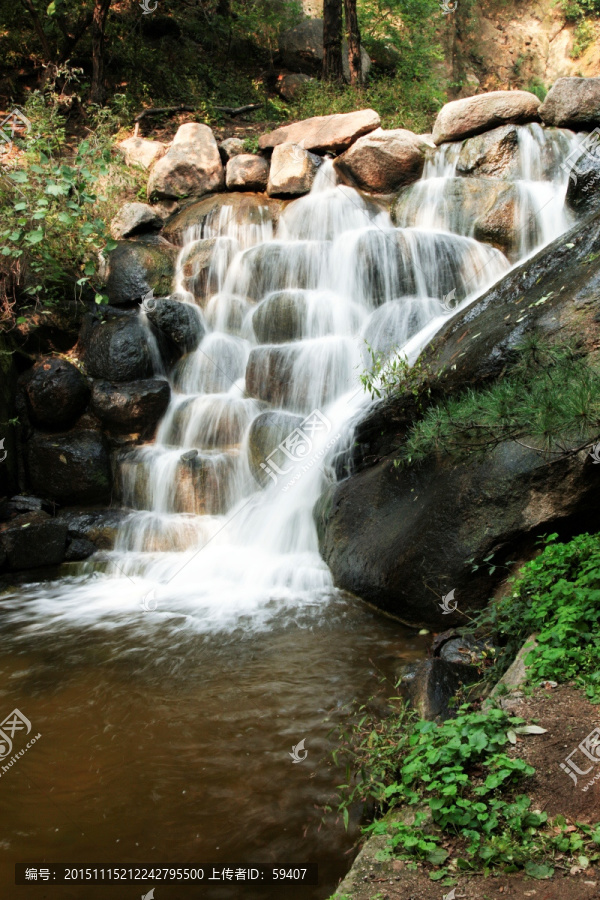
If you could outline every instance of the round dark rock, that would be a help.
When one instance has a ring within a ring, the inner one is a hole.
[[[139,432],[149,436],[168,407],[170,396],[170,386],[166,380],[153,378],[115,385],[105,381],[96,381],[93,386],[91,409],[109,431],[124,434]]]
[[[70,541],[65,554],[65,561],[71,562],[84,560],[88,558],[95,552],[97,548],[92,542],[85,539],[77,538]]]
[[[85,409],[90,395],[90,389],[85,378],[73,364],[61,358],[50,357],[41,359],[25,377],[25,391],[31,416],[35,423],[42,426],[63,427],[73,423]]]
[[[148,319],[175,347],[182,354],[196,348],[205,334],[205,329],[197,308],[188,303],[170,297],[155,300],[147,312]]]
[[[102,324],[96,321],[87,331],[82,341],[84,345],[84,358],[87,370],[92,377],[116,383],[132,381],[152,376],[153,368],[145,330],[135,316],[127,316],[112,319]]]
[[[57,501],[63,505],[72,505],[100,503],[110,500],[112,479],[109,456],[102,435],[94,431],[82,430],[56,434],[45,434],[35,431],[28,441],[25,450],[26,464],[30,487],[42,497]]]
[[[0,552],[5,558],[5,564],[11,571],[26,570],[43,566],[59,565],[64,559],[67,536],[67,526],[42,511],[36,511],[17,516],[0,531]]]
[[[106,287],[110,302],[116,306],[125,306],[137,303],[152,289],[157,296],[166,296],[170,291],[174,272],[175,248],[166,241],[160,238],[130,241],[120,241],[117,246],[109,255],[108,261],[109,271]]]

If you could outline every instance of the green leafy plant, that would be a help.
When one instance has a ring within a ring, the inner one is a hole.
[[[106,221],[111,218],[124,195],[135,187],[136,174],[117,158],[112,147],[111,134],[115,127],[108,110],[98,110],[93,119],[95,127],[86,138],[71,146],[66,137],[64,123],[55,92],[48,88],[44,93],[34,91],[24,109],[32,124],[31,130],[21,141],[21,153],[16,164],[5,168],[0,179],[0,288],[5,298],[11,293],[20,298],[21,312],[37,307],[58,305],[65,296],[91,288],[98,303],[106,302],[98,270],[98,256],[117,246],[108,233]],[[18,315],[15,322],[22,324],[27,316]],[[4,305],[5,312],[15,307]]]
[[[537,645],[526,657],[532,682],[547,679],[562,681],[573,679],[583,687],[591,700],[600,703],[600,535],[583,534],[566,543],[557,542],[557,534],[544,538],[544,550],[538,557],[526,564],[512,584],[510,594],[490,606],[478,619],[477,628],[492,632],[503,646],[498,658],[498,668],[504,668],[528,636],[535,632]]]

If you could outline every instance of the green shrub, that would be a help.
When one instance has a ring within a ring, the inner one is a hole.
[[[105,302],[98,270],[98,254],[115,246],[108,233],[106,222],[112,218],[122,199],[136,188],[137,173],[127,167],[113,148],[111,134],[118,125],[108,110],[97,110],[91,114],[89,136],[72,146],[67,138],[56,92],[31,93],[24,110],[33,127],[21,142],[23,151],[16,165],[5,169],[0,182],[0,287],[5,301],[8,296],[19,300],[13,309],[19,325],[24,321],[27,310],[60,303],[62,298],[80,294],[85,285],[93,290],[98,303]]]
[[[546,538],[543,552],[535,559],[526,564],[513,582],[509,595],[493,604],[480,618],[478,626],[492,630],[497,640],[503,644],[503,650],[499,657],[499,667],[506,667],[526,638],[534,632],[537,636],[538,646],[527,655],[526,664],[531,667],[530,680],[550,679],[560,681],[574,679],[585,688],[588,698],[600,703],[600,535],[583,534],[566,543],[559,543],[555,534]]]
[[[587,19],[581,19],[578,23],[574,31],[574,41],[570,56],[575,59],[580,57],[585,51],[595,40],[595,29],[593,24]]]

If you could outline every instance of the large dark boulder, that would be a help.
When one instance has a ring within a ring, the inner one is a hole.
[[[75,430],[66,433],[50,434],[35,432],[29,437],[25,449],[25,459],[29,485],[38,495],[65,505],[102,503],[110,500],[112,479],[109,456],[102,434],[89,430]]]
[[[486,604],[499,580],[507,576],[506,561],[533,553],[538,535],[554,531],[569,534],[591,527],[600,497],[600,474],[583,451],[568,457],[550,458],[517,443],[504,442],[480,456],[460,458],[432,450],[423,462],[398,469],[393,464],[406,433],[422,411],[411,392],[393,397],[372,408],[355,432],[354,475],[331,489],[315,507],[321,549],[338,585],[413,624],[447,626],[464,622],[463,614]],[[599,214],[580,225],[510,273],[467,309],[452,318],[422,354],[419,379],[425,406],[467,388],[483,386],[503,376],[516,359],[516,350],[530,334],[541,336],[550,346],[576,343],[583,353],[595,352],[600,318],[600,255],[600,218]],[[440,606],[442,596],[454,589],[457,612],[445,616]],[[493,552],[495,571],[483,566],[473,573],[471,559],[480,561]]]
[[[198,308],[189,304],[170,297],[168,298],[156,299],[147,312],[148,319],[157,330],[166,338],[176,351],[180,355],[196,348],[205,334],[205,329]]]
[[[571,518],[593,512],[600,498],[600,475],[592,465],[583,466],[585,455],[549,465],[546,458],[513,442],[500,445],[481,460],[458,463],[451,458],[430,458],[422,465],[398,471],[390,458],[340,484],[322,509],[327,519],[326,529],[321,528],[321,550],[335,577],[337,585],[394,614],[409,624],[433,626],[465,622],[464,614],[486,604],[494,584],[485,566],[473,575],[471,559],[481,560],[493,551],[499,562],[505,562],[510,550],[522,549],[528,539],[532,547],[537,534]],[[445,616],[441,607],[442,597],[454,589],[457,611]]]
[[[24,386],[29,412],[34,423],[38,425],[58,428],[70,425],[79,417],[87,405],[90,394],[90,389],[86,379],[72,363],[60,358],[51,357],[39,360],[24,378]]]
[[[115,385],[105,381],[94,381],[92,394],[91,409],[109,432],[119,434],[130,434],[139,432],[143,439],[151,438],[157,424],[164,414],[168,406],[170,398],[170,387],[168,381],[154,378]]]
[[[87,372],[91,377],[116,383],[125,382],[152,377],[153,369],[150,350],[148,345],[147,334],[136,316],[117,316],[102,323],[96,320],[87,323],[82,331],[81,342],[83,346],[84,360]]]
[[[115,306],[129,306],[139,303],[151,289],[156,296],[164,296],[170,293],[173,278],[176,249],[164,239],[157,237],[126,241],[119,241],[117,247],[109,253],[106,291],[111,304]]]
[[[67,525],[53,518],[47,513],[41,510],[20,515],[14,518],[0,529],[0,557],[4,555],[4,565],[9,571],[27,570],[41,567],[58,565],[63,562],[67,541]]]
[[[577,214],[583,216],[600,210],[600,157],[589,149],[585,149],[573,163],[569,173],[569,182],[565,201],[567,206]],[[600,144],[596,144],[594,150],[600,148]]]

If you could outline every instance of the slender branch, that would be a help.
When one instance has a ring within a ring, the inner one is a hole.
[[[219,111],[223,112],[233,117],[248,112],[261,108],[262,104],[251,104],[235,108],[226,106],[215,106],[214,108]]]
[[[47,62],[50,62],[53,56],[47,37],[44,31],[39,17],[31,0],[21,0],[22,4],[31,16],[35,31],[42,45],[42,49],[44,53]]]
[[[195,111],[194,107],[183,105],[177,105],[179,106],[174,106],[158,108],[148,108],[139,113],[133,121],[137,122],[141,121],[144,117],[148,116],[164,114],[172,114],[177,112],[186,111],[193,112]]]

